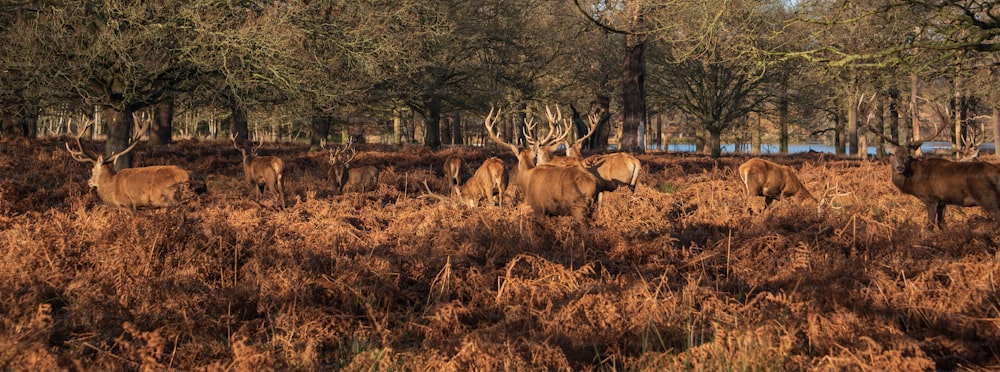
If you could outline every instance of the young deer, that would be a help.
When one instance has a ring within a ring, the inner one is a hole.
[[[275,156],[258,156],[258,151],[262,146],[264,142],[260,142],[256,147],[252,147],[249,155],[246,149],[241,148],[237,143],[235,132],[230,137],[234,148],[240,151],[242,155],[242,163],[246,181],[251,184],[256,198],[260,199],[262,195],[262,190],[265,189],[277,198],[281,207],[285,208],[285,198],[283,188],[283,178],[284,164],[283,160]]]
[[[133,150],[148,127],[149,120],[136,120],[140,125],[135,129],[127,147],[108,156],[89,154],[84,150],[80,140],[82,135],[95,123],[90,120],[79,133],[74,136],[78,150],[71,149],[69,142],[65,143],[66,149],[75,161],[93,164],[91,175],[88,185],[96,189],[100,198],[104,203],[113,207],[126,208],[134,211],[139,208],[156,208],[174,206],[187,200],[192,192],[205,193],[205,185],[203,180],[192,176],[188,171],[173,165],[164,165],[129,168],[116,172],[113,165],[119,157]]]

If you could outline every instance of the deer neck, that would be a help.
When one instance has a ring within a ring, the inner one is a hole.
[[[88,183],[92,187],[97,188],[99,192],[103,189],[98,185],[111,185],[116,174],[113,165],[109,164],[97,164],[92,171],[92,175]]]

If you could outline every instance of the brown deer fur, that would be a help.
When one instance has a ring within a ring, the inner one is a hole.
[[[357,154],[356,149],[350,148],[353,143],[353,141],[344,147],[335,151],[331,148],[329,162],[331,166],[331,171],[335,185],[340,193],[353,192],[364,192],[372,190],[376,187],[378,178],[378,169],[372,166],[351,167],[351,163]],[[346,152],[350,150],[349,154]]]
[[[130,144],[125,149],[106,158],[102,155],[94,156],[86,154],[79,139],[93,122],[86,125],[76,137],[77,150],[71,149],[68,141],[65,148],[76,161],[93,164],[88,184],[96,189],[101,200],[109,206],[134,210],[141,208],[157,208],[177,205],[187,200],[193,192],[205,193],[204,181],[179,167],[171,165],[160,165],[125,169],[115,172],[113,165],[117,158],[133,150],[148,126],[148,120],[147,125],[136,128]]]
[[[592,156],[582,161],[582,165],[598,178],[600,191],[612,191],[623,185],[629,186],[630,190],[634,192],[641,169],[641,164],[639,160],[630,154],[624,153],[613,153],[611,154]]]
[[[252,185],[256,199],[260,199],[264,188],[278,199],[280,206],[285,207],[285,200],[283,186],[283,178],[284,164],[283,160],[275,156],[257,156],[258,147],[251,149],[250,154],[244,149],[238,146],[234,135],[231,139],[235,148],[241,152],[243,161],[242,163],[246,181]]]
[[[943,227],[945,207],[949,205],[964,206],[980,206],[989,214],[994,221],[1000,221],[1000,167],[989,163],[978,161],[957,162],[938,158],[919,159],[914,157],[909,153],[919,147],[919,142],[916,147],[912,146],[910,152],[904,147],[896,147],[891,158],[893,169],[892,182],[902,193],[911,195],[924,202],[928,215],[928,223],[933,228]]]
[[[533,210],[536,216],[547,215],[570,215],[579,222],[585,222],[592,212],[594,203],[597,196],[597,179],[589,172],[579,167],[573,166],[535,165],[536,150],[530,149],[521,149],[517,146],[507,143],[500,139],[495,131],[495,125],[501,114],[498,110],[495,115],[492,109],[490,113],[486,118],[485,124],[491,139],[501,145],[507,146],[518,158],[517,184],[524,195],[524,200]]]
[[[499,201],[499,205],[503,207],[503,196],[508,184],[508,178],[505,166],[502,160],[496,157],[493,157],[486,160],[477,170],[474,174],[465,184],[455,188],[455,192],[460,200],[471,207],[477,206],[480,200],[485,199],[489,200],[490,204],[494,204],[494,192],[498,195]]]
[[[768,207],[774,200],[789,198],[801,203],[806,201],[817,202],[816,198],[811,195],[798,179],[794,168],[757,158],[746,161],[739,168],[739,172],[749,203],[749,198],[755,196],[764,196],[765,200],[764,208]]]
[[[447,158],[443,166],[445,178],[448,179],[452,187],[457,187],[461,182],[460,177],[460,173],[462,165],[462,158],[456,156],[452,156]]]

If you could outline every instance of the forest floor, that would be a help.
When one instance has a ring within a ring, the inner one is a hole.
[[[271,199],[255,200],[243,179],[240,154],[225,141],[183,141],[157,150],[136,149],[135,165],[174,164],[207,176],[208,193],[180,207],[132,212],[106,207],[86,184],[90,167],[71,159],[59,138],[0,143],[0,370],[435,370],[859,370],[999,369],[1000,361],[1000,261],[997,256],[998,228],[979,208],[949,207],[944,230],[927,230],[924,205],[892,187],[886,163],[810,154],[771,158],[797,168],[800,180],[817,197],[834,188],[843,194],[822,210],[781,200],[758,214],[763,198],[746,199],[735,169],[748,158],[669,154],[642,154],[643,172],[635,192],[624,188],[604,196],[604,203],[585,226],[568,217],[536,218],[524,204],[469,208],[420,197],[426,183],[437,192],[446,192],[440,164],[455,153],[466,158],[466,177],[488,156],[501,155],[511,169],[516,159],[493,148],[433,150],[363,145],[355,163],[381,167],[379,189],[363,194],[335,194],[327,178],[326,152],[308,152],[305,144],[268,144],[260,153],[285,158],[287,207],[279,209]],[[89,149],[99,151],[104,143],[84,142]]]

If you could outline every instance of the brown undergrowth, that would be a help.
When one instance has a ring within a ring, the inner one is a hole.
[[[535,219],[527,206],[469,208],[418,198],[425,182],[438,193],[448,190],[439,166],[452,153],[466,157],[466,175],[497,150],[458,148],[432,152],[422,148],[364,147],[355,163],[381,166],[380,189],[367,194],[334,194],[326,176],[326,153],[307,153],[305,144],[268,145],[260,152],[285,158],[288,208],[276,208],[270,199],[255,201],[242,179],[239,154],[224,142],[182,142],[163,149],[136,151],[137,165],[176,164],[206,176],[210,193],[186,205],[170,209],[131,212],[106,208],[86,186],[87,168],[69,158],[58,138],[0,145],[0,370],[286,370],[700,370],[906,370],[999,368],[1000,322],[996,225],[977,208],[950,208],[943,232],[926,231],[923,205],[892,188],[885,163],[809,155],[773,159],[799,169],[799,178],[817,197],[828,186],[846,193],[821,212],[779,200],[767,212],[747,213],[748,203],[758,210],[764,201],[744,198],[735,169],[746,158],[652,154],[640,156],[645,169],[635,193],[623,189],[607,195],[588,227],[565,217]]]

